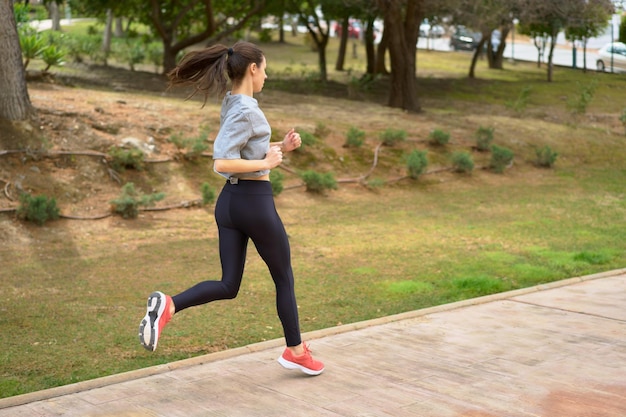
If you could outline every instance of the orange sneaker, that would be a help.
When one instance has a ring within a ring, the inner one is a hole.
[[[139,338],[141,343],[145,349],[152,351],[156,349],[159,337],[164,327],[170,320],[172,316],[170,309],[172,302],[172,298],[159,291],[155,291],[148,297],[147,306],[147,311],[145,316],[142,320],[139,327]]]
[[[284,351],[282,355],[278,358],[278,362],[284,367],[288,369],[298,369],[309,375],[319,375],[324,371],[324,367],[323,363],[312,358],[310,351],[307,345],[303,343],[304,351],[303,355],[297,356],[293,355],[291,351],[287,347]]]

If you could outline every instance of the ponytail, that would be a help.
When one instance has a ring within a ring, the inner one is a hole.
[[[245,75],[248,67],[252,62],[261,65],[263,58],[263,53],[257,46],[249,42],[239,41],[231,48],[218,44],[210,46],[202,50],[189,52],[183,58],[177,66],[167,74],[169,81],[168,87],[193,85],[195,88],[188,98],[189,99],[199,92],[203,92],[205,105],[209,95],[214,94],[221,96],[227,91],[229,80],[235,83],[240,82]]]

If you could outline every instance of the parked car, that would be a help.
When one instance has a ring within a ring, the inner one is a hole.
[[[599,72],[611,71],[611,61],[613,64],[613,70],[616,72],[626,72],[626,44],[621,42],[615,42],[604,45],[598,52],[599,57],[596,62],[596,67]]]
[[[431,25],[428,19],[424,19],[420,25],[419,30],[419,37],[423,38],[426,37],[431,37],[438,38],[442,37],[445,33],[445,29],[440,25]]]
[[[475,50],[482,37],[481,33],[471,31],[463,26],[457,26],[454,31],[450,39],[450,48],[456,51],[461,50],[471,51]]]
[[[360,39],[362,30],[360,22],[351,19],[348,24],[348,38]],[[341,22],[336,22],[334,28],[335,33],[337,37],[341,37],[343,27],[342,26]]]

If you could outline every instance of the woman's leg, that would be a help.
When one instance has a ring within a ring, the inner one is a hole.
[[[241,284],[244,268],[249,237],[246,234],[237,229],[231,220],[232,196],[229,192],[222,191],[216,204],[215,215],[218,226],[219,247],[222,275],[220,281],[210,280],[201,282],[181,293],[172,297],[176,312],[190,307],[208,303],[216,300],[236,298]]]

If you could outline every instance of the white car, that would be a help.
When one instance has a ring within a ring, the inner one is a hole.
[[[614,42],[603,46],[598,52],[599,57],[596,62],[596,67],[599,72],[611,71],[611,65],[612,65],[614,72],[626,72],[626,44],[619,42]]]

